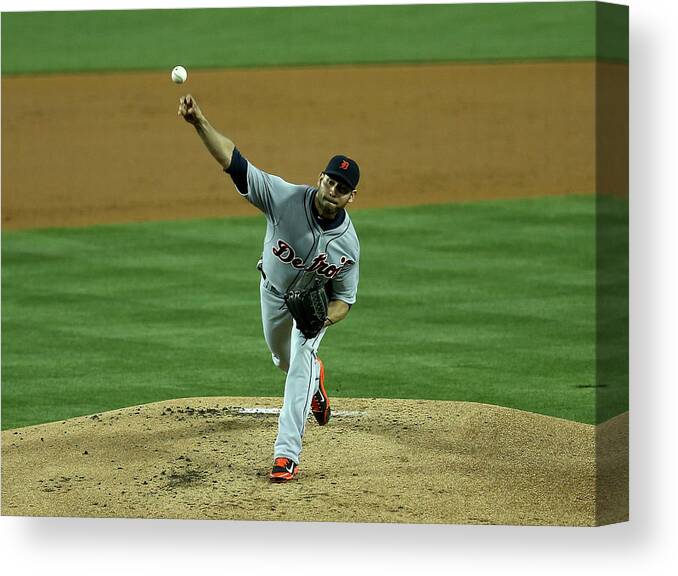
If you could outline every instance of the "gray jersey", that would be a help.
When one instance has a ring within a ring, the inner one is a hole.
[[[313,209],[313,200],[317,189],[308,186],[290,184],[279,177],[267,173],[248,163],[247,178],[247,192],[244,196],[267,217],[267,225],[263,254],[263,269],[267,279],[281,294],[291,289],[308,288],[318,277],[325,285],[329,284],[330,299],[342,300],[348,304],[355,304],[358,285],[360,245],[348,212],[341,224],[334,229],[323,230],[317,221]]]

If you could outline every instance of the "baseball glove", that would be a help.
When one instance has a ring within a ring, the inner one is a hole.
[[[284,295],[284,299],[287,307],[296,322],[297,327],[307,339],[315,338],[323,328],[327,316],[328,304],[328,298],[325,289],[321,283],[317,283],[310,288],[303,290],[291,290]]]

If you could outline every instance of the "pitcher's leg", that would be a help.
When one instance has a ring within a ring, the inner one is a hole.
[[[279,419],[279,428],[274,450],[275,457],[287,457],[299,463],[305,425],[310,408],[312,398],[318,387],[319,365],[316,360],[317,350],[324,335],[325,329],[314,339],[305,339],[296,328],[292,330],[291,353],[291,360],[285,384],[284,400]]]
[[[293,324],[293,319],[285,307],[283,299],[265,288],[262,280],[260,287],[260,295],[263,331],[266,342],[272,356],[273,363],[284,372],[288,371],[290,360],[291,335]]]

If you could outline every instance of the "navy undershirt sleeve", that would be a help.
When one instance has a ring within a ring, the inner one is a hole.
[[[240,194],[247,195],[248,191],[247,182],[247,171],[248,163],[246,159],[242,156],[237,148],[234,148],[229,168],[223,170],[229,174]]]

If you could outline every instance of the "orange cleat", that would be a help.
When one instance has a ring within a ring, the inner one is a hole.
[[[317,361],[319,365],[320,372],[319,377],[319,388],[312,398],[311,406],[311,410],[316,420],[320,426],[327,424],[331,415],[330,402],[324,384],[324,364],[318,357]]]
[[[291,459],[283,457],[275,458],[273,467],[269,477],[271,482],[278,483],[286,482],[294,479],[297,475],[299,470],[297,464]]]

